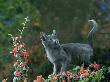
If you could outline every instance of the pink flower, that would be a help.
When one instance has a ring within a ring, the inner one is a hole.
[[[92,64],[88,67],[95,68],[93,69],[98,70],[100,67],[100,65],[95,63],[96,64]]]
[[[53,79],[56,80],[57,78],[56,74],[54,74]]]
[[[68,70],[66,73],[67,76],[70,76],[71,74]]]
[[[79,78],[78,73],[75,73],[73,77],[73,79],[77,81],[78,79],[79,81]]]
[[[28,63],[32,62],[28,59],[26,59],[24,60]]]
[[[18,69],[15,73],[16,78],[17,77],[20,77],[21,75],[21,73]]]
[[[17,47],[15,47],[12,51],[12,52],[14,55],[15,57],[18,51]]]
[[[24,58],[27,58],[29,55],[27,51],[28,50],[22,50],[22,55],[23,53]]]
[[[83,67],[81,67],[80,70],[80,74],[84,77],[90,76],[89,75],[89,69],[88,68],[86,69]]]
[[[22,53],[25,58],[27,58],[29,55],[27,50],[23,50]]]
[[[70,82],[70,77],[71,73],[68,71],[67,70],[66,74],[68,82]]]

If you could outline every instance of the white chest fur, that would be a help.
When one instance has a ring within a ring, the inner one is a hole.
[[[47,57],[51,63],[53,63],[55,59],[53,55],[53,54],[52,50],[45,48],[45,49],[47,56]]]

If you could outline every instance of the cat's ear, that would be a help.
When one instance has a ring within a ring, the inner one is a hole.
[[[40,38],[42,39],[46,38],[46,34],[44,32],[40,32]]]
[[[52,32],[53,35],[57,35],[56,30],[53,30],[53,34]]]
[[[41,37],[42,36],[43,36],[47,35],[43,32],[40,32]]]

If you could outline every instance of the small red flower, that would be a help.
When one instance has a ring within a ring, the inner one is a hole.
[[[29,55],[27,50],[23,50],[22,53],[25,58],[27,58]]]
[[[74,80],[78,81],[79,79],[78,73],[75,73],[73,77]]]
[[[83,67],[81,67],[80,70],[80,74],[84,77],[89,76],[89,69],[88,68],[86,69]]]
[[[15,47],[12,51],[12,52],[14,55],[15,57],[18,51],[17,47]]]
[[[54,74],[53,79],[56,80],[57,78],[56,74]]]
[[[25,59],[25,62],[30,63],[31,61],[29,59]]]
[[[64,80],[62,80],[62,82],[67,82]]]
[[[26,62],[28,62],[28,60],[27,60],[29,56],[29,54],[27,50],[22,50],[22,53]]]
[[[100,65],[95,63],[96,64],[92,64],[88,67],[95,68],[93,69],[98,70],[100,67]]]
[[[68,71],[67,70],[66,74],[68,82],[70,82],[70,77],[71,73]]]
[[[21,73],[18,69],[15,73],[16,78],[17,77],[20,77],[21,75]]]
[[[66,73],[67,76],[70,76],[71,74],[68,70]]]

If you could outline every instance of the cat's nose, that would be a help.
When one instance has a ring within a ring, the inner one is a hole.
[[[55,44],[59,44],[59,40],[58,42],[56,39]]]
[[[57,40],[56,41],[59,45],[59,40]]]

